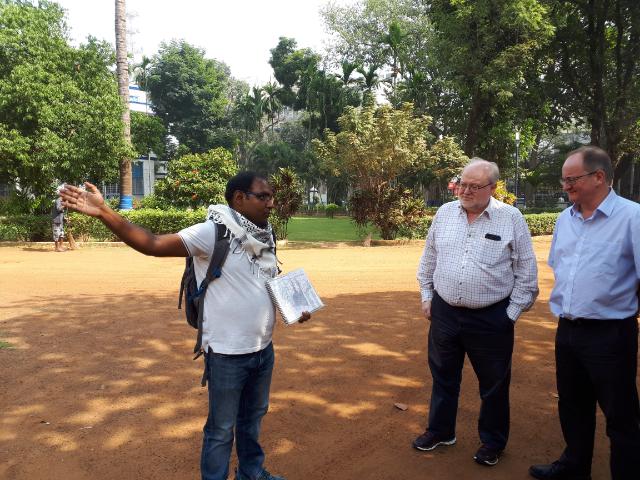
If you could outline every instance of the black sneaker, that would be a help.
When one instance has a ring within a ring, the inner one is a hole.
[[[484,445],[482,445],[475,454],[474,459],[478,464],[489,466],[493,466],[497,464],[499,460],[499,458],[502,454],[503,450],[494,448]]]
[[[560,461],[556,461],[551,464],[539,465],[534,465],[529,468],[529,474],[536,479],[545,480],[591,480],[591,476],[590,473],[576,473]]]
[[[285,480],[285,478],[280,476],[273,475],[266,470],[263,469],[263,470],[257,480]],[[247,477],[241,475],[236,468],[235,480],[248,480]]]
[[[423,451],[429,451],[433,450],[437,447],[442,445],[447,446],[456,444],[456,437],[446,439],[434,433],[427,430],[421,435],[414,440],[412,444],[414,448]]]

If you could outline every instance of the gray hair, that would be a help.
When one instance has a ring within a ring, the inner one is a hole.
[[[599,147],[594,145],[587,145],[576,149],[568,153],[567,158],[576,154],[581,154],[585,170],[592,171],[602,170],[605,175],[605,180],[609,183],[613,181],[614,172],[609,154],[606,151]]]
[[[492,184],[496,184],[499,179],[500,174],[498,165],[494,162],[487,161],[479,157],[472,157],[469,161],[465,168],[475,164],[480,164],[487,175],[488,179]]]

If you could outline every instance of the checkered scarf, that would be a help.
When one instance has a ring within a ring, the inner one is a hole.
[[[275,253],[275,246],[272,233],[272,226],[268,223],[266,228],[261,228],[239,213],[226,205],[210,205],[207,214],[207,219],[217,224],[222,224],[226,226],[230,240],[230,253],[246,255],[249,262],[252,273],[267,278],[273,278],[278,274],[277,260]]]

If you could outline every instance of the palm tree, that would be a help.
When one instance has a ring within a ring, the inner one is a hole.
[[[379,65],[373,64],[366,68],[363,66],[358,68],[357,71],[363,76],[362,83],[363,88],[364,86],[363,99],[363,104],[371,104],[375,103],[373,92],[378,86],[380,83],[380,79],[376,72]]]
[[[126,9],[125,0],[115,0],[115,25],[116,47],[116,56],[117,74],[119,93],[123,106],[122,118],[123,126],[123,133],[126,142],[131,146],[130,123],[129,98],[128,89],[129,78],[126,39]],[[119,207],[126,210],[132,208],[132,167],[130,158],[122,158],[120,161],[120,203]]]
[[[279,119],[280,112],[282,111],[282,103],[279,97],[281,89],[276,82],[271,81],[262,87],[264,108],[268,118],[271,123],[271,130],[274,131],[276,117]]]
[[[262,130],[262,118],[264,114],[265,106],[265,95],[263,89],[260,87],[253,86],[252,91],[252,96],[250,93],[250,98],[253,103],[254,113],[254,117],[256,121],[256,127],[260,138],[262,138],[263,131]]]
[[[392,72],[391,76],[392,82],[392,88],[395,89],[399,74],[401,77],[403,73],[403,64],[400,51],[403,39],[405,35],[400,24],[395,20],[390,23],[388,33],[385,34],[382,39],[382,43],[386,44],[389,48],[391,52],[392,66]]]
[[[134,78],[136,83],[143,91],[147,91],[147,83],[152,65],[152,59],[148,57],[143,55],[142,59],[140,63],[134,66],[133,70]]]
[[[345,59],[341,63],[341,70],[342,70],[341,74],[334,75],[342,82],[345,87],[357,81],[356,79],[352,78],[353,71],[357,71],[361,64],[355,62],[351,62]]]

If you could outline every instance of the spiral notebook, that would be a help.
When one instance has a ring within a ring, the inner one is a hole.
[[[266,282],[266,286],[274,303],[280,312],[286,326],[295,323],[300,319],[302,312],[306,311],[311,313],[325,307],[305,273],[303,269],[297,269],[290,272],[271,279]]]

